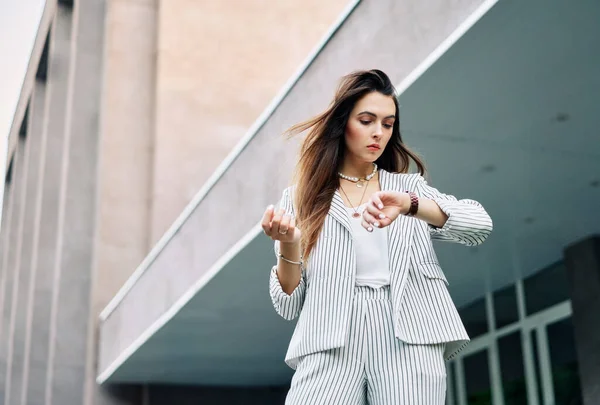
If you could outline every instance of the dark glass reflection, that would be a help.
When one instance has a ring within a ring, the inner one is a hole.
[[[496,327],[498,329],[518,321],[519,319],[517,300],[516,287],[512,284],[511,286],[504,288],[493,293],[494,309],[495,313]]]
[[[580,381],[573,329],[571,318],[566,319],[547,326],[547,331],[552,372],[555,397],[555,404],[578,405],[582,404]]]
[[[527,405],[527,396],[521,339],[521,332],[516,332],[498,339],[498,348],[499,352],[503,391],[506,404],[517,405]]]
[[[459,312],[468,333],[471,339],[484,334],[488,332],[488,328],[486,312],[485,299],[479,299],[461,308]]]
[[[565,266],[563,262],[559,262],[542,270],[539,272],[523,280],[526,309],[527,314],[533,314],[569,299],[568,282],[566,270]]]
[[[487,350],[484,350],[468,356],[463,359],[467,399],[469,405],[490,405],[492,397],[489,371]]]

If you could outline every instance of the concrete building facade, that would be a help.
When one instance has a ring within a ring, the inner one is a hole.
[[[47,3],[10,135],[0,246],[0,404],[283,404],[292,373],[282,360],[294,326],[276,317],[268,297],[268,273],[274,261],[271,241],[262,236],[258,220],[266,205],[276,202],[289,182],[299,140],[286,141],[279,136],[286,128],[322,110],[330,100],[339,78],[352,70],[377,67],[387,72],[399,91],[403,140],[426,159],[432,184],[444,192],[480,200],[494,220],[495,231],[485,244],[473,249],[437,244],[435,248],[472,343],[448,364],[448,404],[596,405],[600,400],[598,384],[600,336],[595,308],[599,308],[600,152],[598,139],[600,92],[598,47],[600,8],[597,2],[483,0],[431,1],[358,0],[269,2],[258,1],[67,0]]]
[[[0,404],[91,404],[138,403],[151,394],[153,403],[167,403],[171,395],[189,396],[188,391],[157,387],[151,393],[140,386],[125,388],[100,387],[96,384],[99,314],[219,163],[223,160],[341,12],[344,1],[271,3],[257,2],[50,0],[46,3],[9,138],[3,212],[0,306]]]

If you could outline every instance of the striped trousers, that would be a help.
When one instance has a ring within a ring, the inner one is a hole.
[[[443,356],[445,344],[417,345],[406,344],[394,337],[392,310],[389,287],[374,289],[367,287],[356,287],[348,339],[345,346],[308,355],[301,359],[292,380],[290,389],[286,398],[286,405],[327,405],[332,404],[355,405],[444,405],[446,390],[446,370]]]

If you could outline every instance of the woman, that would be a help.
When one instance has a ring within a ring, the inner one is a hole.
[[[295,186],[284,190],[279,209],[268,206],[262,221],[264,232],[274,240],[278,261],[270,275],[270,294],[276,311],[287,320],[299,317],[286,357],[286,363],[296,370],[285,404],[350,404],[431,405],[444,404],[446,387],[445,359],[449,359],[464,347],[469,339],[447,289],[447,283],[432,246],[432,238],[471,246],[481,244],[492,231],[492,221],[482,206],[474,200],[458,200],[427,185],[422,161],[403,144],[399,129],[399,113],[395,90],[388,77],[378,70],[356,72],[344,77],[329,108],[314,119],[289,129],[292,135],[308,130],[297,167]],[[417,167],[419,174],[407,174],[411,162]]]

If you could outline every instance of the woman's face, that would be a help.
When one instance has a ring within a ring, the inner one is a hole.
[[[374,162],[380,157],[392,135],[395,118],[395,104],[391,96],[387,96],[377,92],[371,92],[360,99],[355,105],[348,119],[345,134],[345,140],[347,152],[358,161],[365,162]]]

